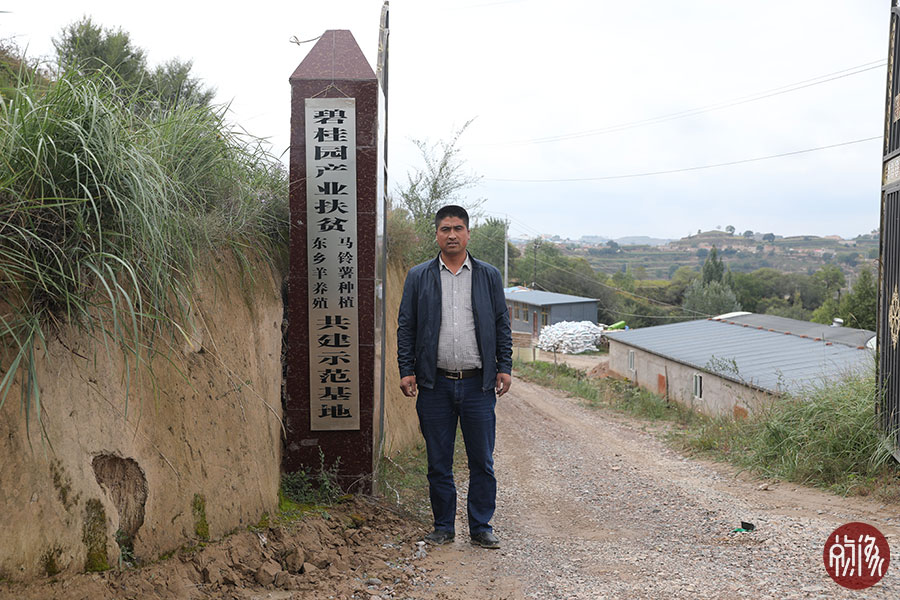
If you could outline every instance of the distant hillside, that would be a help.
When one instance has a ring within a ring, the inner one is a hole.
[[[737,234],[730,234],[724,231],[712,230],[713,231],[698,232],[697,234],[672,241],[671,245],[677,247],[707,247],[713,245],[719,248],[728,247],[754,246],[761,241],[762,236],[745,237]]]
[[[666,245],[674,240],[668,239],[656,238],[645,236],[625,236],[627,237],[616,238],[614,241],[620,245],[635,245],[658,246]]]
[[[861,235],[849,241],[837,237],[799,236],[782,237],[771,234],[755,234],[748,236],[717,231],[708,231],[663,244],[653,245],[648,242],[629,245],[618,239],[619,248],[611,248],[607,245],[572,247],[566,249],[568,254],[584,257],[594,269],[609,274],[627,269],[641,274],[642,278],[668,280],[678,267],[685,266],[699,270],[710,248],[716,247],[726,265],[735,272],[749,272],[766,266],[782,272],[811,273],[829,263],[837,264],[847,274],[857,273],[862,266],[871,265],[878,255],[878,236],[870,234]],[[654,239],[636,236],[622,239],[637,240]]]

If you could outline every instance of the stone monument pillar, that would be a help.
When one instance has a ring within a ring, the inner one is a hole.
[[[285,417],[286,438],[283,467],[288,473],[307,467],[318,470],[321,450],[329,467],[339,459],[340,484],[351,491],[370,491],[377,448],[380,444],[381,400],[381,340],[376,337],[376,323],[380,325],[380,278],[376,271],[376,249],[380,241],[379,221],[383,216],[383,147],[379,139],[379,110],[382,99],[377,78],[349,30],[329,30],[324,33],[290,78],[291,89],[290,188],[291,225]]]

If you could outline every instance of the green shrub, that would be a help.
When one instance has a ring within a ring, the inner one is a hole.
[[[319,452],[320,463],[318,469],[314,471],[308,467],[295,472],[282,474],[282,481],[281,490],[284,497],[293,502],[302,505],[327,505],[334,504],[343,496],[343,492],[338,482],[338,473],[340,462],[339,456],[331,466],[326,466],[324,453],[320,447]]]

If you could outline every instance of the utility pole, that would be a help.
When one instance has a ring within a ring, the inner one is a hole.
[[[533,246],[534,251],[533,272],[532,289],[536,289],[536,284],[537,262],[537,255],[538,249],[541,245],[541,241],[539,237],[536,237]]]
[[[504,287],[509,287],[508,276],[508,233],[509,221],[507,216],[504,222],[505,227],[504,228]]]

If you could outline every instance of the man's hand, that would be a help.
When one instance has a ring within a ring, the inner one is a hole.
[[[510,389],[511,383],[511,375],[506,373],[498,373],[496,380],[496,391],[497,397],[500,397],[506,393]]]
[[[401,378],[401,382],[400,386],[402,391],[405,396],[410,397],[415,397],[417,392],[416,378],[415,375],[412,375]]]

